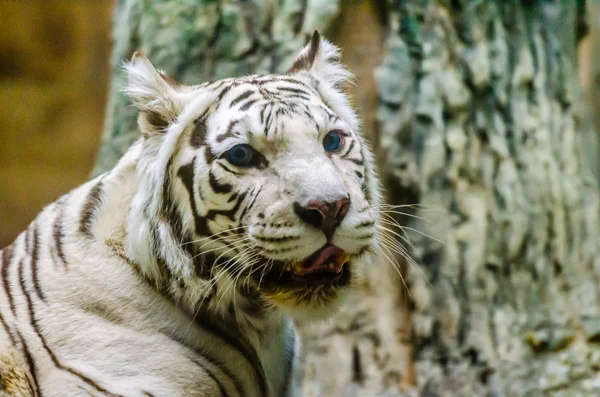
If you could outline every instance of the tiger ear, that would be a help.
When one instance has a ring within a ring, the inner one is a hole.
[[[291,67],[287,70],[286,75],[292,75],[304,72],[308,72],[330,83],[336,87],[348,81],[352,74],[340,63],[340,52],[337,47],[321,37],[319,32],[315,30],[309,43],[300,51]]]
[[[163,132],[177,117],[182,110],[183,106],[177,94],[177,83],[155,68],[146,55],[140,52],[135,52],[130,63],[125,65],[128,81],[125,91],[134,105],[140,112],[138,123],[143,134],[147,136]]]

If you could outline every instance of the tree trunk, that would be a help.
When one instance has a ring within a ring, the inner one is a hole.
[[[332,321],[322,326],[299,325],[307,352],[301,373],[303,396],[374,396],[378,395],[475,396],[600,395],[600,343],[598,187],[588,165],[597,156],[583,143],[596,139],[584,120],[576,63],[577,42],[583,31],[584,2],[566,1],[378,1],[289,0],[284,2],[214,2],[119,0],[115,14],[114,72],[105,132],[96,172],[110,168],[136,136],[134,114],[118,90],[124,79],[117,66],[139,48],[161,68],[186,84],[222,77],[283,70],[316,27],[343,47],[344,61],[359,78],[353,93],[367,133],[375,147],[390,204],[413,204],[388,213],[385,224],[392,229],[386,241],[406,245],[416,264],[391,255],[372,265],[371,277]],[[405,226],[404,232],[391,226],[393,221]],[[394,261],[404,277],[396,276]],[[410,247],[401,237],[408,233]]]

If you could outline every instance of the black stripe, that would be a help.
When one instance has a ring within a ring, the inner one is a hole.
[[[245,198],[248,192],[243,192],[245,193],[240,194],[234,207],[229,210],[209,210],[206,215],[206,219],[214,220],[218,215],[222,215],[228,217],[232,221],[234,221],[234,217],[238,210],[242,202]]]
[[[33,232],[32,251],[30,265],[31,267],[32,279],[35,291],[39,299],[40,299],[46,303],[46,299],[41,290],[39,282],[38,273],[39,247],[39,233],[36,220],[33,223]]]
[[[200,216],[198,212],[194,192],[194,170],[196,158],[194,157],[191,163],[183,166],[178,171],[178,175],[188,192],[191,210],[194,217],[196,233],[202,235],[211,235],[212,233],[208,225],[207,219]]]
[[[275,242],[279,243],[284,242],[294,241],[300,238],[300,236],[291,236],[271,237],[264,237],[256,235],[252,237],[259,241],[268,242]]]
[[[265,137],[268,136],[269,130],[269,125],[268,120],[270,116],[270,114],[272,110],[272,106],[271,102],[270,102],[266,104],[264,109],[265,111],[268,106],[269,110],[269,115],[267,116],[267,120],[264,124],[264,133]],[[262,118],[262,113],[261,116]],[[262,121],[261,122],[262,124]]]
[[[0,251],[2,254],[2,260],[1,262],[2,266],[9,265],[12,260],[14,251],[14,247],[13,244],[12,244],[2,249],[4,250]]]
[[[219,395],[222,397],[229,397],[229,395],[226,390],[224,386],[218,379],[211,371],[196,360],[192,359],[193,362],[204,370],[209,377],[214,381],[217,386],[219,390]],[[239,396],[243,396],[245,395],[241,393],[241,384],[236,384],[235,386]],[[207,360],[213,362],[205,357],[207,356],[202,356]]]
[[[374,226],[374,221],[372,220],[368,220],[360,223],[355,226],[354,225],[354,229],[362,228],[366,227],[370,227]]]
[[[283,396],[283,397],[287,396],[289,392],[289,388],[292,382],[293,378],[292,369],[293,371],[293,365],[295,357],[295,334],[293,331],[291,334],[291,342],[288,346],[288,351],[286,355],[285,372],[283,378],[284,382],[280,391],[279,396]]]
[[[37,369],[35,363],[27,345],[26,345],[24,340],[22,336],[18,330],[16,335],[19,337],[21,345],[23,346],[23,350],[27,364],[29,368],[29,374],[31,375],[33,384],[35,391],[35,395],[41,397],[42,395],[38,383],[36,375]]]
[[[61,370],[68,372],[77,377],[100,392],[108,394],[112,396],[118,396],[120,395],[115,395],[109,392],[98,384],[85,375],[76,370],[61,364],[54,353],[49,347],[45,339],[40,331],[33,307],[33,303],[25,284],[22,261],[20,261],[18,270],[20,286],[24,296],[26,298],[30,321],[30,325],[40,340],[44,349],[51,359],[54,365]]]
[[[255,202],[262,189],[262,186],[260,186],[257,192],[252,199],[252,200],[245,208],[242,212],[239,218],[239,222],[240,222],[239,226],[241,227],[241,224],[243,219],[247,212],[251,209]]]
[[[240,380],[237,376],[230,371],[222,361],[216,358],[212,357],[205,351],[199,347],[192,346],[177,335],[163,330],[161,333],[170,339],[192,351],[203,358],[218,369],[224,374],[231,379],[239,396],[245,396],[244,390]],[[193,362],[204,370],[217,384],[221,394],[225,397],[229,397],[222,383],[218,381],[217,377],[202,363],[196,360],[192,359]]]
[[[9,337],[12,345],[15,346],[16,341],[15,340],[9,327],[2,314],[0,310],[0,323],[4,329],[6,333]]]
[[[194,128],[191,134],[190,139],[190,145],[194,148],[198,148],[202,146],[206,145],[207,127],[206,119],[204,114],[194,121]]]
[[[13,251],[13,246],[11,245],[1,250],[1,258],[2,274],[4,274],[4,269],[8,267],[12,259]],[[0,322],[8,335],[9,335],[12,345],[15,346],[16,342],[10,330],[10,329],[1,312],[0,313]],[[6,281],[8,280],[4,280],[5,282],[5,286],[7,296],[10,296],[10,292],[6,288],[7,288]]]
[[[354,146],[355,142],[354,140],[351,140],[348,150],[342,155],[341,156],[342,158],[346,158],[350,152],[351,152]]]
[[[240,111],[247,111],[251,106],[257,102],[258,102],[258,99],[253,99],[255,100],[250,100],[244,104],[244,105],[240,107]]]
[[[53,229],[53,236],[55,244],[56,252],[58,257],[62,263],[64,268],[67,269],[68,265],[65,253],[63,247],[63,240],[64,236],[62,228],[63,228],[62,219],[64,215],[64,200],[62,199],[57,202],[57,207],[58,213],[55,219]]]
[[[213,153],[211,148],[207,145],[204,149],[205,160],[206,164],[210,165],[213,161],[215,157],[214,153]]]
[[[299,94],[308,96],[310,95],[306,90],[302,89],[295,88],[289,87],[277,87],[277,90],[280,91],[285,91],[290,92],[295,94]]]
[[[269,113],[266,120],[265,127],[265,135],[267,138],[272,129],[272,121],[273,111],[275,106],[273,104],[271,107],[270,105]]]
[[[233,131],[235,127],[239,122],[239,120],[231,120],[229,124],[227,129],[225,133],[216,136],[215,140],[219,143],[227,139],[235,136],[234,132]]]
[[[349,161],[357,165],[363,166],[362,165],[364,164],[362,159],[357,159],[345,158],[347,159],[343,159]]]
[[[227,167],[221,162],[217,162],[216,164],[218,165],[224,170],[236,176],[239,176],[239,173],[235,171],[230,169]]]
[[[191,258],[196,254],[193,251],[193,244],[190,243],[190,239],[188,235],[183,233],[183,224],[180,213],[177,209],[176,205],[173,203],[171,195],[171,179],[173,158],[171,157],[168,162],[166,167],[162,190],[162,199],[161,208],[162,216],[170,226],[172,234],[180,241],[183,248],[187,251]]]
[[[216,101],[214,102],[221,102],[226,93],[234,87],[238,85],[239,84],[232,83],[231,84],[222,89],[222,90],[217,97]]]
[[[211,169],[210,171],[209,169],[209,184],[215,193],[220,194],[226,194],[231,192],[233,188],[232,184],[222,183],[222,184],[218,182]]]
[[[26,255],[24,256],[31,256],[31,224],[30,224],[25,231],[24,251]]]
[[[264,124],[264,112],[265,112],[268,105],[268,103],[266,103],[261,110],[260,115],[260,120],[261,124]]]
[[[230,107],[234,107],[236,104],[252,95],[255,91],[256,90],[252,89],[246,91],[231,101],[230,106]]]
[[[95,213],[100,205],[102,201],[102,185],[103,183],[101,179],[99,182],[90,189],[86,199],[86,201],[82,209],[80,221],[79,231],[83,234],[89,238],[92,238],[93,236],[91,232],[92,223],[95,217]]]
[[[282,75],[278,75],[280,76],[274,76],[274,78],[269,81],[274,83],[281,82],[287,82],[292,84],[296,84],[307,88],[311,88],[306,84],[304,83],[299,80],[289,77]]]
[[[371,202],[372,200],[371,193],[368,188],[369,179],[369,175],[367,171],[364,176],[363,184],[364,186],[365,187],[361,186],[361,190],[362,190],[365,197],[365,198],[369,204],[373,204]],[[366,148],[362,146],[361,151],[361,156],[364,160]]]
[[[267,396],[267,382],[265,373],[260,360],[254,348],[247,341],[243,335],[239,334],[233,337],[223,329],[217,325],[216,321],[211,321],[209,314],[205,313],[205,315],[200,322],[201,317],[199,314],[196,318],[196,324],[206,331],[210,333],[215,337],[222,340],[240,352],[240,353],[250,365],[259,388],[261,396]]]
[[[4,288],[6,292],[8,299],[10,308],[13,316],[16,316],[16,312],[14,303],[14,299],[10,291],[9,278],[8,270],[10,265],[13,258],[13,251],[14,247],[12,245],[7,247],[3,251],[3,258],[2,277]]]
[[[291,99],[299,99],[307,101],[311,98],[305,95],[295,94],[289,94],[291,95],[286,95],[285,98],[286,102],[290,101],[288,100]],[[293,103],[289,103],[288,106],[292,106],[296,104]]]
[[[227,201],[227,203],[230,203],[237,199],[238,195],[237,193],[233,193]]]
[[[172,219],[174,214],[174,206],[171,199],[171,169],[173,161],[172,156],[168,161],[165,168],[164,178],[161,193],[161,209],[162,213],[169,221],[170,224],[174,219]],[[175,226],[171,229],[177,237],[180,233],[175,232],[180,231],[180,227]]]

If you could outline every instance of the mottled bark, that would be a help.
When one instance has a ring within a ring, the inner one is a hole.
[[[133,111],[117,91],[123,78],[116,68],[137,48],[147,53],[160,68],[187,84],[226,76],[283,70],[316,27],[342,45],[344,60],[359,77],[354,96],[381,163],[380,171],[391,204],[420,204],[401,208],[407,215],[390,214],[407,228],[415,265],[397,258],[405,281],[396,275],[388,259],[372,264],[371,276],[332,321],[319,327],[300,326],[307,354],[301,373],[303,396],[373,396],[378,395],[475,396],[600,395],[600,354],[598,188],[584,156],[594,156],[583,143],[594,132],[585,126],[576,67],[577,40],[582,34],[582,2],[568,1],[356,1],[337,2],[325,0],[244,3],[120,0],[115,14],[115,70],[104,141],[96,172],[110,168],[136,135]]]
[[[406,278],[412,295],[411,325],[418,389],[429,395],[599,395],[597,371],[599,355],[598,276],[598,186],[583,162],[581,100],[576,70],[576,46],[580,24],[577,2],[463,2],[455,1],[392,6],[386,56],[376,73],[381,101],[379,112],[381,143],[388,155],[384,174],[392,202],[401,202],[416,193],[418,202],[436,210],[416,213],[433,222],[410,221],[411,226],[444,241],[445,245],[412,233],[413,257],[422,267],[407,266]]]

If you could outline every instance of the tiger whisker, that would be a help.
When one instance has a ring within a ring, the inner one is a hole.
[[[242,226],[226,229],[213,234],[196,240],[188,241],[184,243],[183,243],[179,246],[185,246],[185,245],[197,243],[216,237],[225,233],[241,229],[249,228],[249,226]]]
[[[383,208],[390,209],[407,208],[418,209],[422,211],[425,209],[424,211],[442,211],[443,209],[442,207],[432,206],[425,204],[416,203],[412,204],[406,204],[396,205],[384,203],[373,205],[372,204],[372,208],[376,208],[379,209]]]
[[[394,214],[411,218],[417,219],[429,223],[434,222],[431,220],[421,216],[400,211],[382,209],[379,213],[387,215]]]
[[[406,290],[411,298],[412,300],[412,297],[409,289],[407,285],[400,269],[400,265],[382,250],[380,250],[379,254],[383,255],[388,261],[392,266],[396,272],[399,276]],[[385,246],[380,247],[383,248],[389,253],[389,249]]]
[[[404,236],[397,232],[391,229],[384,225],[376,225],[376,229],[382,230],[394,235],[400,239],[401,240],[406,242],[410,246],[414,248],[408,237],[403,229],[401,229],[405,234],[405,236]]]
[[[398,241],[391,237],[386,235],[380,235],[382,244],[384,243],[387,249],[392,251],[398,254],[402,257],[407,261],[409,265],[416,267],[430,286],[431,282],[421,267],[412,257],[409,253],[406,247],[402,246]]]

